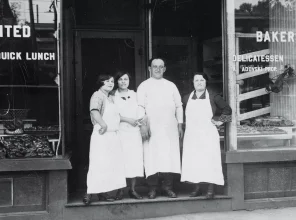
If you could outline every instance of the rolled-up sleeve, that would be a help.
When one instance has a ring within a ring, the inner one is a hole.
[[[178,122],[179,123],[183,123],[183,110],[181,97],[179,92],[176,86],[174,84],[173,89],[173,96],[175,104],[176,110],[176,118]]]
[[[223,99],[220,95],[217,95],[214,97],[214,101],[218,109],[219,108],[222,112],[219,118],[219,121],[226,122],[231,122],[232,109],[231,108]]]
[[[95,110],[101,111],[103,105],[103,101],[104,97],[103,96],[98,93],[100,92],[95,92],[92,96],[90,100],[90,111]]]
[[[146,93],[145,86],[143,83],[141,83],[138,88],[137,91],[137,95],[138,111],[138,119],[140,119],[144,117],[146,113],[145,108]]]

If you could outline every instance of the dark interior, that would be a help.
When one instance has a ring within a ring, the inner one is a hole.
[[[175,62],[179,62],[182,57],[190,56],[188,47],[177,46],[173,47],[160,45],[161,49],[153,48],[155,55],[164,57],[167,62],[167,71],[164,77],[176,83],[182,96],[191,90],[191,73],[194,71],[203,71],[203,57],[202,44],[203,40],[222,36],[221,23],[221,2],[219,1],[212,4],[210,1],[201,3],[198,1],[190,0],[188,1],[177,1],[177,5],[172,1],[153,1],[150,6],[153,12],[152,25],[153,38],[158,37],[177,37],[196,38],[197,42],[194,49],[197,51],[194,67],[188,65],[185,71],[189,74],[180,74],[179,70],[171,67]],[[95,86],[96,77],[101,72],[115,71],[124,68],[131,72],[133,79],[135,73],[134,68],[135,56],[133,48],[133,41],[130,39],[120,39],[96,38],[90,39],[82,40],[81,44],[82,82],[82,88],[77,88],[77,92],[82,92],[83,113],[84,117],[83,127],[77,136],[82,144],[78,145],[72,147],[72,164],[73,168],[70,172],[69,177],[69,182],[70,196],[86,190],[86,177],[88,169],[89,146],[89,142],[92,129],[89,118],[88,108],[91,95],[97,89]],[[89,22],[96,19],[83,18],[86,16],[95,16],[94,14],[86,15],[82,14],[76,15],[81,25],[86,19]],[[132,15],[127,15],[126,20],[123,14],[119,14],[122,18],[123,23],[131,20]],[[135,90],[138,85],[132,80],[130,88]],[[223,82],[219,84],[214,84],[222,91]],[[145,185],[144,179],[137,182],[141,186]],[[183,184],[180,188],[184,189],[188,189],[187,184]],[[217,190],[223,194],[223,188]],[[111,14],[104,18],[110,18]],[[176,179],[180,178],[177,174]],[[107,9],[105,13],[109,13]]]

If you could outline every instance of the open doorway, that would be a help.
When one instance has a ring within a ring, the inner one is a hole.
[[[100,74],[108,73],[114,75],[119,70],[124,70],[129,72],[131,76],[130,89],[135,90],[140,83],[146,76],[143,66],[144,60],[142,51],[143,43],[143,33],[139,31],[117,32],[98,31],[77,31],[75,38],[75,58],[76,62],[75,75],[76,86],[75,93],[76,111],[75,122],[75,145],[71,146],[72,156],[71,160],[73,168],[70,172],[69,177],[69,185],[70,193],[76,194],[81,192],[85,192],[86,188],[86,179],[89,161],[89,151],[90,137],[92,132],[93,126],[90,119],[89,108],[90,99],[93,93],[98,90],[97,85],[97,79]]]
[[[207,89],[219,94],[223,96],[224,86],[223,57],[222,34],[222,1],[207,1],[185,0],[154,0],[151,5],[152,29],[152,57],[161,57],[165,59],[167,69],[163,77],[175,83],[182,97],[193,91],[193,85],[192,81],[194,72],[204,72],[209,78]],[[193,188],[188,184],[180,183],[175,185],[180,189],[175,189],[181,194],[186,195]],[[223,134],[224,136],[224,126],[221,126],[219,131],[221,143],[220,141],[222,156],[225,148]],[[216,187],[216,193],[220,194],[224,194],[224,187]],[[176,183],[179,183],[179,177],[176,175]],[[226,178],[226,171],[224,168],[224,177]]]
[[[192,91],[192,74],[197,71],[202,71],[209,75],[210,81],[210,85],[215,91],[223,93],[222,20],[222,2],[215,2],[215,4],[210,2],[190,0],[156,0],[151,3],[152,21],[152,46],[153,56],[158,56],[162,57],[166,60],[167,70],[164,77],[176,84],[182,96]],[[92,127],[89,116],[88,108],[90,96],[94,92],[94,88],[95,79],[98,73],[106,71],[113,71],[118,68],[123,68],[131,70],[135,79],[132,83],[132,89],[136,89],[139,84],[147,78],[144,57],[147,48],[142,43],[143,35],[137,32],[123,32],[117,31],[111,32],[89,31],[78,31],[75,39],[76,73],[76,124],[77,142],[73,153],[73,157],[72,161],[73,169],[70,174],[69,184],[72,192],[79,196],[70,200],[82,203],[82,196],[86,189],[86,176],[88,169],[89,143]],[[176,184],[177,190],[180,196],[188,197],[188,192],[192,190],[188,184]],[[147,190],[145,187],[145,181],[139,181],[139,184],[143,186],[143,191],[139,190],[144,196]],[[224,194],[224,186],[216,189],[217,194]],[[224,149],[224,142],[221,142],[221,148]],[[148,47],[148,39],[146,39],[146,44]],[[175,180],[179,180],[178,175]],[[226,179],[226,172],[224,176]]]

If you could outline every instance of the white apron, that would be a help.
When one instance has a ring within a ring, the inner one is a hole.
[[[113,103],[106,99],[106,103],[103,118],[108,127],[106,132],[102,135],[99,134],[100,125],[95,123],[91,137],[90,143],[89,164],[89,170],[87,176],[87,194],[97,193],[101,193],[106,192],[125,187],[126,185],[126,181],[124,173],[124,163],[122,153],[122,149],[119,138],[118,131],[120,121],[120,117],[116,107]]]
[[[194,183],[198,183],[202,182],[211,183],[219,185],[224,185],[224,179],[222,170],[219,135],[217,129],[211,121],[213,115],[208,93],[206,90],[206,99],[200,99],[192,100],[193,91],[189,97],[185,113],[186,113],[186,129],[184,137],[183,148],[182,167],[181,180],[182,182],[186,181]]]
[[[125,178],[144,177],[143,152],[143,147],[141,134],[138,126],[135,127],[125,122],[120,122],[119,134],[121,143],[123,151],[123,158],[125,162]],[[137,114],[138,106],[135,92],[129,90],[127,95],[131,98],[126,98],[126,100],[122,99],[120,94],[117,90],[115,96],[115,103],[118,109],[121,116],[129,118],[137,119]]]
[[[171,90],[169,90],[162,86],[155,86],[149,92],[147,96],[146,111],[148,118],[150,126],[151,136],[149,140],[144,142],[144,164],[146,177],[154,174],[160,172],[181,173],[180,152],[179,144],[178,123],[176,117],[176,108],[175,103],[173,99],[173,95]]]

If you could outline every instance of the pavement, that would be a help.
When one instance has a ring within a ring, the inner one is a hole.
[[[247,211],[244,210],[242,211],[220,212],[202,213],[191,214],[181,215],[170,216],[166,217],[154,218],[144,219],[147,220],[296,220],[296,206],[291,208],[266,209]]]

